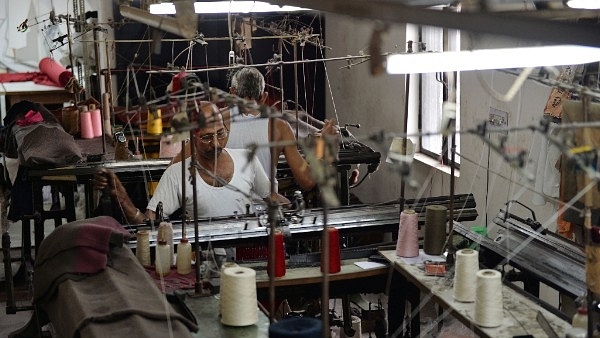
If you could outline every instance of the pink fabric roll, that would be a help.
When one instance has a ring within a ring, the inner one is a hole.
[[[39,63],[39,67],[41,72],[45,74],[54,82],[61,87],[65,87],[69,81],[73,76],[71,72],[61,65],[49,57],[44,57]]]

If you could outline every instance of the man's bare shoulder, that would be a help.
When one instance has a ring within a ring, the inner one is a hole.
[[[275,118],[275,119],[270,120],[276,122],[275,126],[277,133],[277,140],[281,141],[282,140],[295,140],[295,137],[291,125],[286,121],[281,118]]]

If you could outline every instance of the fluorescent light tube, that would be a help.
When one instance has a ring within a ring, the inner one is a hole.
[[[243,13],[276,12],[286,12],[308,10],[304,8],[291,6],[284,6],[272,5],[266,2],[258,1],[214,1],[209,2],[194,2],[195,13],[211,14],[222,13]],[[164,3],[152,4],[150,6],[150,13],[155,14],[175,14],[176,10],[174,4],[170,2],[162,2]]]
[[[174,4],[170,2],[162,2],[164,3],[150,4],[149,6],[149,10],[151,14],[175,14],[176,10]]]
[[[162,17],[154,15],[145,10],[125,5],[120,5],[119,9],[122,16],[142,23],[183,37],[189,39],[195,37],[196,33],[196,24],[192,24],[190,29],[190,22],[185,22],[185,24],[175,18],[169,17]]]
[[[551,46],[508,48],[486,49],[469,51],[447,52],[424,52],[388,55],[387,60],[387,73],[394,74],[427,73],[438,72],[517,68],[582,64],[600,61],[600,48],[572,45],[556,45]]]
[[[579,9],[596,9],[594,10],[600,9],[600,1],[598,0],[569,0],[564,3],[570,8]]]

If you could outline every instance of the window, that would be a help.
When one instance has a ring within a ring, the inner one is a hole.
[[[451,137],[439,134],[442,126],[443,106],[444,101],[456,102],[456,115],[455,128],[459,131],[460,121],[460,82],[459,73],[455,72],[453,74],[439,73],[420,74],[420,100],[419,125],[423,135],[419,141],[421,152],[437,159],[441,158],[444,164],[450,164],[451,152]],[[425,51],[438,51],[460,50],[460,31],[428,26],[422,26],[420,32],[421,49]],[[456,134],[456,153],[460,153],[460,135]],[[455,163],[460,163],[460,157],[455,155]]]

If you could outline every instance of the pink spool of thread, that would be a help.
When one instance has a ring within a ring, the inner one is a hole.
[[[96,104],[90,104],[89,107],[89,111],[91,116],[91,120],[93,132],[93,137],[98,137],[102,136],[103,127],[102,124],[102,115],[100,109],[99,109],[94,105]]]
[[[94,133],[92,123],[92,119],[91,114],[88,110],[87,106],[79,106],[80,131],[80,135],[82,139],[90,139],[94,137]]]
[[[396,248],[396,255],[402,257],[415,257],[419,255],[418,234],[418,216],[415,211],[411,209],[408,209],[401,212],[400,216],[398,238]]]

